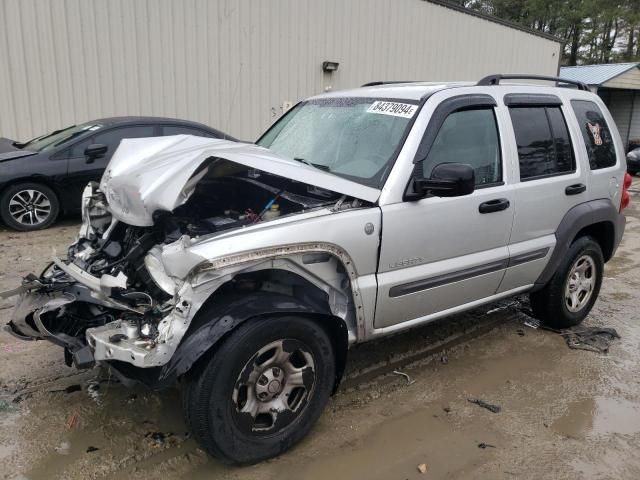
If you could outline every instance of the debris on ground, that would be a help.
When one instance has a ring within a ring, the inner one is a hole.
[[[424,463],[417,465],[417,470],[422,474],[426,473],[427,469],[427,465]]]
[[[482,442],[478,444],[478,448],[484,449],[489,448],[496,448],[496,446],[494,445],[483,442]]]
[[[480,399],[468,399],[468,401],[488,410],[492,412],[493,413],[498,413],[501,411],[501,407],[497,405],[491,404]]]
[[[67,424],[67,429],[70,431],[74,429],[77,423],[78,418],[78,414],[79,413],[75,412],[68,417]]]
[[[405,377],[407,381],[407,385],[411,385],[415,383],[415,380],[414,380],[407,374],[403,372],[396,370],[395,371],[394,369],[393,374],[399,375]]]
[[[56,452],[62,455],[68,455],[70,452],[71,445],[68,441],[64,441],[54,448]]]
[[[18,408],[8,402],[4,401],[5,400],[0,400],[0,413],[12,413],[16,411]],[[13,403],[16,403],[15,398]]]
[[[441,358],[441,363],[446,364],[448,364],[448,357],[447,355],[443,355]]]
[[[517,329],[516,332],[519,336],[525,336],[525,331],[522,329]]]
[[[157,446],[163,445],[168,438],[173,436],[175,434],[172,432],[165,433],[161,432],[147,432],[144,436],[149,439],[153,441],[153,443]]]
[[[83,390],[82,389],[81,385],[77,384],[73,384],[68,386],[64,389],[64,392],[68,394],[71,393],[79,391]]]
[[[100,450],[99,449],[99,448],[92,446],[90,446],[86,448],[86,453],[89,453]]]
[[[448,414],[449,413],[451,412],[451,408],[447,406],[448,407],[443,407],[443,411]]]
[[[568,347],[574,349],[579,349],[603,353],[608,353],[611,342],[615,339],[621,339],[615,328],[597,327],[578,327],[576,328],[559,332],[565,339]]]
[[[531,317],[524,321],[524,325],[533,329],[537,329],[541,326],[541,322],[538,319],[532,318]]]

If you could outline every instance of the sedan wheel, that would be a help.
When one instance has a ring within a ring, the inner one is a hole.
[[[11,228],[22,231],[30,231],[45,228],[51,225],[57,216],[59,210],[59,206],[57,198],[54,192],[49,188],[43,185],[30,183],[25,183],[12,186],[5,191],[0,199],[0,213],[4,222]]]
[[[51,214],[51,202],[45,194],[37,190],[29,189],[17,192],[9,201],[9,213],[15,221],[28,227],[33,227],[45,222]]]

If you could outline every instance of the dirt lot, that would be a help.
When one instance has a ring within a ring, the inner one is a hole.
[[[287,454],[259,465],[241,468],[226,467],[211,459],[190,438],[182,419],[177,390],[153,394],[141,388],[129,389],[111,381],[105,371],[78,372],[64,366],[60,349],[44,342],[19,342],[4,332],[0,334],[0,478],[37,479],[134,478],[302,479],[535,478],[640,478],[640,328],[635,300],[640,277],[636,256],[640,251],[640,197],[636,195],[628,212],[627,233],[615,259],[607,265],[601,296],[585,325],[615,327],[621,336],[607,355],[568,348],[560,334],[525,326],[527,301],[510,300],[449,319],[383,341],[356,348],[351,352],[346,381],[308,438]],[[0,291],[15,286],[25,273],[41,271],[54,248],[63,253],[78,228],[73,218],[45,232],[21,234],[0,229]],[[496,414],[467,401],[476,397],[501,407]],[[0,324],[10,318],[12,303],[0,300]],[[410,384],[393,370],[401,370],[415,381]],[[416,465],[425,463],[428,471],[419,474]]]

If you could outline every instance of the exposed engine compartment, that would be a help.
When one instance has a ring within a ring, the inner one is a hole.
[[[187,312],[190,305],[178,297],[178,288],[172,280],[152,273],[158,258],[148,252],[168,246],[186,244],[202,237],[214,237],[230,231],[318,209],[342,210],[362,206],[363,201],[296,181],[224,161],[217,164],[207,165],[198,173],[199,180],[186,200],[172,212],[156,211],[153,215],[154,224],[149,227],[127,225],[113,217],[104,194],[95,183],[88,185],[83,195],[83,222],[77,241],[70,246],[65,260],[55,259],[38,277],[31,275],[23,281],[22,291],[31,293],[17,308],[15,318],[24,315],[24,325],[15,330],[28,337],[47,338],[65,347],[65,360],[82,368],[93,364],[95,353],[107,358],[145,361],[145,355],[173,334],[167,320],[170,313],[175,317]],[[87,329],[96,329],[92,344],[87,344]],[[241,291],[248,284],[240,282],[238,287]],[[123,352],[115,351],[121,343]]]

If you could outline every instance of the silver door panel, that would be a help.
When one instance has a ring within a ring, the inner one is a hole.
[[[548,235],[531,240],[509,245],[509,253],[510,255],[509,266],[506,271],[498,292],[503,292],[526,285],[532,284],[531,278],[537,279],[540,275],[548,262],[553,252],[556,242],[555,235]]]

